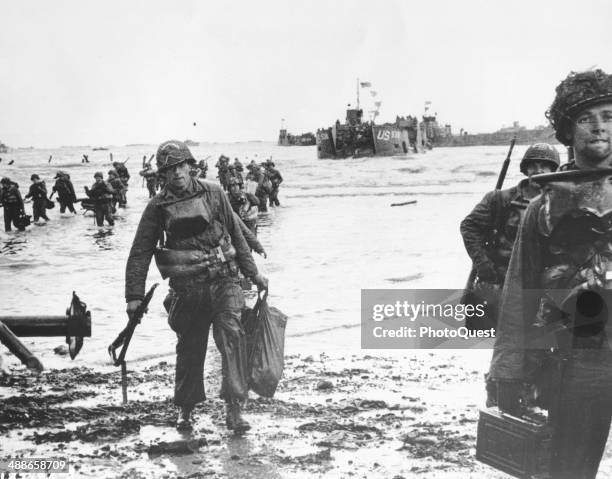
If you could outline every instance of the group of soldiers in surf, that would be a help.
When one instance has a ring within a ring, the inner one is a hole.
[[[248,171],[245,178],[243,175],[244,167],[237,157],[232,164],[227,156],[221,155],[215,165],[218,170],[218,178],[224,190],[232,193],[232,185],[238,185],[240,191],[244,190],[244,192],[257,199],[259,211],[266,212],[269,206],[272,207],[280,206],[280,202],[278,196],[280,185],[283,181],[282,175],[271,158],[270,158],[259,164],[253,159],[246,167]]]
[[[51,200],[56,193],[59,206],[60,213],[70,212],[76,215],[75,204],[80,202],[85,211],[93,211],[97,226],[103,226],[105,219],[109,226],[114,226],[113,214],[117,212],[117,207],[125,207],[127,203],[127,192],[130,175],[124,162],[113,162],[113,169],[109,170],[105,181],[103,173],[98,171],[94,175],[94,182],[91,187],[84,186],[84,190],[87,196],[83,198],[78,198],[69,174],[65,171],[59,170],[54,178],[55,181],[49,196],[45,181],[37,174],[31,174],[31,183],[28,193],[22,197],[18,184],[7,177],[3,177],[0,181],[0,204],[4,209],[4,220],[5,232],[11,232],[13,226],[20,231],[24,231],[31,223],[31,217],[38,224],[42,219],[46,222],[51,221],[46,212],[54,207],[55,203]],[[32,199],[32,216],[25,213],[25,200]]]

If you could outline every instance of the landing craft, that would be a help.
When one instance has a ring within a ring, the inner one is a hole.
[[[342,124],[339,120],[331,127],[318,129],[316,133],[317,157],[321,159],[334,159],[351,157],[378,156],[391,156],[423,151],[426,144],[424,124],[419,122],[416,117],[409,116],[404,118],[397,116],[395,122],[376,125],[374,120],[378,114],[379,101],[375,102],[376,109],[370,111],[371,121],[363,121],[363,110],[359,108],[359,88],[371,87],[370,83],[357,81],[357,108],[349,107],[346,111],[346,121]],[[376,92],[371,92],[374,97]]]
[[[375,156],[389,156],[405,154],[415,151],[422,151],[424,144],[422,140],[422,129],[416,118],[408,117],[397,117],[395,122],[376,125],[373,121],[367,122],[362,122],[363,110],[348,108],[346,112],[346,120],[343,125],[338,121],[331,127],[316,130],[317,155],[319,159],[332,159],[352,157]]]

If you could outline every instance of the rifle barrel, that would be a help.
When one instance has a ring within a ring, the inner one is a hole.
[[[497,181],[495,189],[500,190],[502,187],[508,170],[513,149],[517,138],[514,136],[511,141],[508,153],[506,159],[505,159]]]

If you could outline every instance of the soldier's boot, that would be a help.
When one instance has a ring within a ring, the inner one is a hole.
[[[226,402],[226,424],[229,429],[233,430],[236,434],[240,434],[245,432],[251,429],[250,424],[242,417],[241,410],[240,402],[237,400],[230,400]]]
[[[177,431],[189,431],[193,429],[192,420],[191,414],[194,408],[186,406],[180,406],[176,426]]]

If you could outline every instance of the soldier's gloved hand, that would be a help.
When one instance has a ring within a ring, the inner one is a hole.
[[[251,278],[252,282],[258,287],[258,291],[260,291],[268,289],[268,279],[259,273],[257,274]]]
[[[127,302],[127,304],[126,311],[130,319],[133,315],[142,302],[142,300],[132,300]]]
[[[521,413],[521,403],[520,403],[522,387],[522,382],[514,380],[497,380],[497,398],[498,408],[503,412],[518,417]]]
[[[265,249],[262,248],[259,252],[258,250],[257,253],[265,258],[267,258],[267,254],[265,250]]]
[[[477,265],[477,273],[479,280],[489,283],[495,284],[499,282],[497,273],[494,266],[491,262],[487,261]]]

